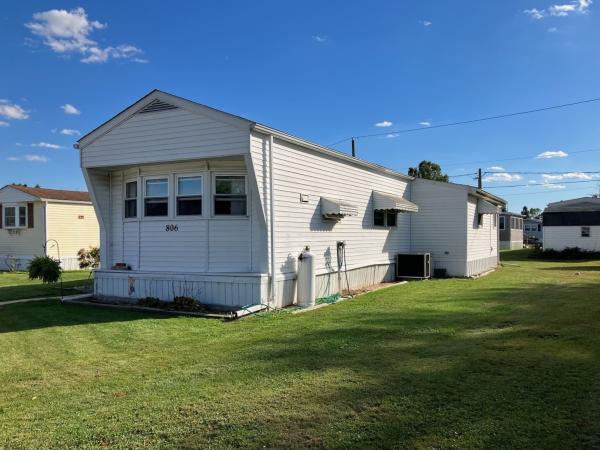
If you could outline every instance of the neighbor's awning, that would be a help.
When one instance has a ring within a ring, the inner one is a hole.
[[[373,191],[373,206],[374,210],[392,210],[404,212],[418,212],[419,209],[417,205],[403,198],[375,191]]]
[[[482,199],[478,199],[477,208],[477,209],[478,214],[497,214],[499,211],[499,207],[487,201]]]
[[[340,200],[321,197],[321,212],[323,216],[328,217],[332,217],[341,218],[347,216],[358,216],[358,207],[355,206],[347,202]]]

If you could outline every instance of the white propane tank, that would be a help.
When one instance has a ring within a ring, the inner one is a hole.
[[[297,304],[301,307],[310,307],[315,305],[316,293],[316,279],[315,260],[314,256],[310,251],[310,247],[307,245],[298,258],[297,289]]]

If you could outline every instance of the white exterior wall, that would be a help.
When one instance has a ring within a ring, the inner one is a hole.
[[[258,210],[259,206],[252,189],[247,191],[248,216],[214,216],[212,212],[212,192],[213,176],[220,174],[230,174],[247,175],[243,158],[231,158],[222,160],[202,160],[179,163],[140,166],[123,170],[110,171],[109,177],[111,181],[109,223],[110,255],[107,268],[117,263],[125,263],[135,270],[153,272],[213,273],[226,272],[260,273],[265,270],[264,231],[260,225]],[[176,204],[175,184],[177,175],[203,175],[203,216],[177,217],[175,212]],[[169,218],[143,218],[143,182],[146,177],[165,176],[170,179],[169,207]],[[138,181],[138,219],[124,219],[124,190],[126,181]],[[166,225],[177,225],[178,231],[166,232]]]
[[[419,212],[411,216],[412,241],[411,252],[427,252],[431,253],[433,267],[446,269],[449,276],[466,276],[467,246],[467,191],[463,188],[445,183],[417,179],[412,182],[412,201],[419,206]]]
[[[495,268],[498,263],[498,234],[497,223],[498,215],[490,214],[484,214],[481,225],[479,225],[478,220],[477,206],[478,200],[475,196],[468,196],[467,209],[467,267],[466,276],[473,276]]]
[[[307,244],[315,256],[318,276],[337,269],[336,241],[346,241],[347,266],[349,273],[355,269],[380,265],[388,267],[392,264],[396,253],[408,250],[410,245],[410,214],[398,214],[398,226],[386,228],[373,226],[372,192],[376,190],[398,196],[408,198],[407,180],[366,169],[275,138],[274,154],[275,228],[275,264],[278,282],[277,294],[284,305],[294,300],[290,297],[297,264],[297,257]],[[269,211],[268,167],[269,137],[254,132],[251,141],[251,150],[254,165],[257,171],[258,188],[268,217]],[[344,218],[339,221],[327,221],[323,219],[320,207],[320,197],[344,200],[358,207],[358,216]],[[363,274],[351,282],[351,287],[360,287]],[[308,203],[300,202],[300,194],[308,194]],[[374,282],[382,282],[383,278]]]
[[[581,226],[544,226],[543,245],[544,249],[562,250],[568,247],[578,247],[585,250],[592,251],[600,251],[600,226],[590,226],[590,237],[581,237]]]

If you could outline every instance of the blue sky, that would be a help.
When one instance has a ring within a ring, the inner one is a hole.
[[[513,211],[525,206],[544,207],[547,202],[597,193],[599,183],[572,183],[600,177],[583,171],[600,171],[600,151],[580,152],[589,149],[600,149],[600,102],[483,123],[397,135],[392,130],[434,125],[572,102],[600,96],[600,1],[530,0],[485,2],[477,1],[450,2],[440,1],[411,2],[323,1],[201,2],[177,1],[79,2],[75,3],[51,1],[5,2],[0,13],[0,57],[3,62],[0,93],[0,184],[16,182],[71,189],[84,189],[77,152],[71,147],[79,134],[91,130],[155,87],[328,145],[347,137],[382,132],[391,136],[358,139],[358,156],[404,172],[424,158],[436,161],[451,175],[474,172],[478,167],[502,173],[486,175],[485,188],[507,199]],[[335,147],[349,152],[348,140]],[[470,176],[452,180],[473,183]],[[510,188],[496,187],[523,184],[531,186]],[[541,172],[536,176],[511,172]],[[552,158],[535,158],[547,151]]]

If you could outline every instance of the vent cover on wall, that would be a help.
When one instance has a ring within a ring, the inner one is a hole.
[[[156,99],[139,111],[139,113],[147,113],[156,112],[174,109],[177,109],[178,107],[165,102],[161,100]]]

